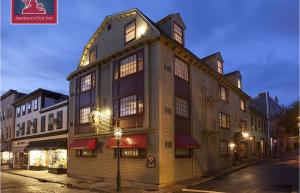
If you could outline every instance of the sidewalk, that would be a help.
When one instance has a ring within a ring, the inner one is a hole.
[[[48,173],[48,171],[36,171],[20,169],[13,169],[2,167],[0,171],[12,174],[31,178],[36,179],[42,182],[58,183],[66,186],[69,188],[73,189],[88,190],[97,191],[105,193],[111,193],[115,192],[115,183],[111,182],[103,181],[95,181],[70,177],[65,174],[59,175]],[[174,184],[158,190],[153,189],[145,187],[135,187],[127,183],[122,184],[122,192],[127,193],[144,193],[148,192],[159,193],[168,193],[175,192],[188,187],[194,185],[212,180],[216,178],[233,172],[252,165],[258,164],[267,160],[269,158],[264,158],[264,159],[252,161],[235,166],[232,166],[221,171],[212,174],[208,176],[202,176],[198,178],[184,181],[180,183]]]

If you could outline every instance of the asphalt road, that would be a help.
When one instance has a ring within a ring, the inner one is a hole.
[[[59,184],[53,183],[43,182],[39,182],[38,180],[26,177],[24,177],[7,173],[2,172],[1,175],[1,188],[0,192],[3,193],[92,193],[89,191],[85,190],[71,189],[65,186]]]
[[[258,165],[250,166],[235,172],[198,185],[190,187],[181,191],[181,193],[193,192],[204,193],[218,193],[222,192],[231,193],[280,193],[291,192],[294,185],[299,183],[299,152],[294,152],[293,154],[282,157],[279,157],[262,163]]]

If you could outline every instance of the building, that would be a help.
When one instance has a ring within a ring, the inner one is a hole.
[[[43,170],[47,169],[51,172],[66,172],[67,162],[67,137],[68,127],[67,123],[68,103],[68,96],[43,89],[38,89],[23,97],[13,103],[16,109],[15,130],[15,134],[12,146],[14,154],[14,160],[13,164],[14,168],[26,168],[34,170]]]
[[[249,103],[250,97],[242,90],[242,77],[239,71],[224,74],[224,62],[219,52],[201,59],[195,55],[185,47],[185,31],[186,27],[179,13],[171,14],[155,23],[136,8],[127,11],[107,16],[85,46],[78,67],[66,78],[70,81],[69,116],[69,158],[68,175],[77,177],[115,179],[116,171],[116,145],[113,135],[113,126],[117,125],[123,129],[123,134],[121,142],[121,173],[123,182],[134,182],[145,183],[155,186],[163,186],[179,181],[196,177],[232,165],[234,157],[240,160],[249,160],[250,137],[241,134],[249,131],[250,116]],[[97,110],[101,116],[101,126],[93,127],[90,123],[90,113]]]
[[[263,92],[265,93],[261,93],[250,101],[250,102],[252,106],[256,106],[259,112],[265,116],[267,121],[266,124],[267,130],[266,135],[267,133],[267,139],[268,149],[267,147],[268,154],[276,153],[280,151],[284,151],[285,147],[285,141],[286,137],[284,134],[284,128],[278,126],[278,123],[279,119],[283,112],[283,107],[279,104],[278,99],[277,97],[273,98],[269,95],[269,92]]]
[[[25,95],[24,93],[21,93],[15,90],[9,90],[1,96],[0,100],[1,102],[0,119],[1,131],[0,129],[1,135],[1,140],[0,138],[1,144],[1,155],[0,153],[1,159],[1,165],[11,164],[13,159],[12,152],[12,144],[11,140],[13,139],[14,133],[15,113],[15,109],[11,104],[17,100]]]

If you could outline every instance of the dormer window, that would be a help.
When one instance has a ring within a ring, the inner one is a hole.
[[[89,61],[90,63],[96,60],[97,58],[97,46],[94,46],[90,49],[89,54]]]
[[[240,90],[242,88],[241,83],[241,79],[238,79],[237,81],[237,85]]]
[[[136,37],[136,24],[135,20],[129,23],[125,26],[125,43],[127,43],[135,39]]]
[[[223,66],[222,62],[218,60],[217,63],[217,69],[219,74],[223,75]]]
[[[183,44],[183,31],[182,27],[178,25],[178,24],[174,22],[173,29],[173,34],[174,38],[178,43]]]

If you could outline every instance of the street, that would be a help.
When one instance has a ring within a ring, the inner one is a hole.
[[[300,153],[296,152],[291,155],[280,157],[270,160],[258,165],[247,167],[238,171],[204,183],[191,187],[182,190],[181,193],[191,192],[206,193],[204,192],[217,193],[225,192],[230,193],[262,193],[269,192],[267,193],[292,192],[293,186],[299,182],[299,154]]]
[[[62,185],[54,183],[40,182],[38,180],[30,178],[2,172],[1,175],[1,193],[87,193],[91,191],[83,190],[72,189]]]

